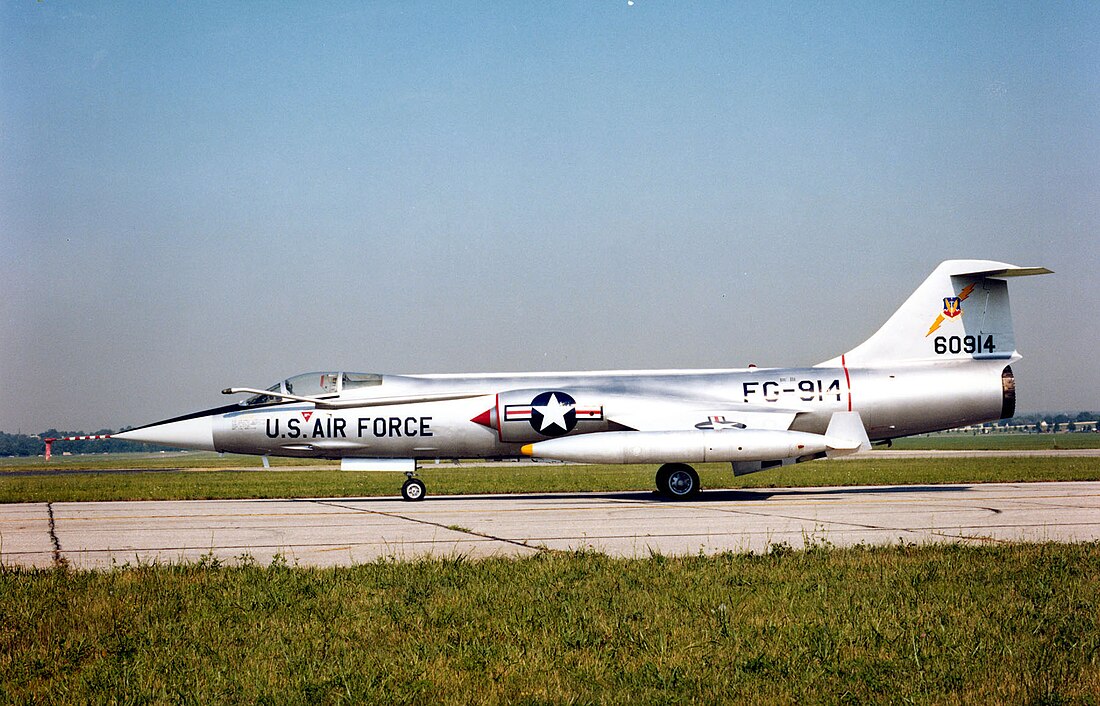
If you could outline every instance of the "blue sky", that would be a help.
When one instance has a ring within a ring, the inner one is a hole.
[[[975,257],[1051,267],[1057,275],[1013,282],[1021,411],[1098,408],[1096,272],[1100,257],[1100,10],[1096,3],[682,3],[645,1],[553,3],[101,3],[50,1],[0,4],[0,430],[86,429],[138,424],[225,401],[218,391],[229,385],[263,386],[292,373],[325,368],[386,372],[438,372],[813,364],[847,350],[874,331],[941,259]]]

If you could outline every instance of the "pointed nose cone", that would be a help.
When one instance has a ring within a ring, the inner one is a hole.
[[[213,416],[207,415],[192,418],[166,421],[114,434],[111,438],[183,448],[216,451],[213,440]]]

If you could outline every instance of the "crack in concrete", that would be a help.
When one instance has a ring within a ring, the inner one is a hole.
[[[48,529],[53,548],[53,560],[56,567],[61,568],[68,568],[68,562],[66,558],[62,556],[62,552],[59,539],[56,533],[56,522],[52,502],[47,502],[48,520]]]
[[[506,543],[541,552],[552,553],[560,551],[545,546],[533,545],[523,541],[500,537],[455,525],[447,525],[404,515],[357,507],[331,502],[312,500],[312,503],[358,512],[383,516],[435,527],[495,541]]]

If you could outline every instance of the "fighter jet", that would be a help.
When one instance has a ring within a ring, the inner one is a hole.
[[[658,492],[671,499],[688,499],[702,489],[692,463],[729,462],[735,475],[866,450],[875,442],[1011,417],[1015,411],[1016,387],[1011,364],[1020,359],[1013,330],[1006,279],[1051,271],[984,260],[952,260],[941,263],[874,335],[844,354],[810,367],[577,372],[395,375],[336,371],[296,374],[265,389],[231,386],[222,393],[250,395],[235,404],[188,414],[119,433],[113,437],[178,447],[267,456],[338,459],[345,470],[387,470],[405,472],[402,496],[411,502],[425,498],[425,484],[416,475],[418,461],[446,458],[531,458],[602,464],[661,464],[655,477]]]

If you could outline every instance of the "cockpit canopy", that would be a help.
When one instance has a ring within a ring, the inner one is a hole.
[[[383,379],[381,374],[346,372],[310,372],[290,377],[268,388],[267,391],[305,397],[316,397],[327,398],[353,389],[382,385]],[[276,395],[256,395],[242,402],[243,405],[250,406],[273,403],[284,399]]]

